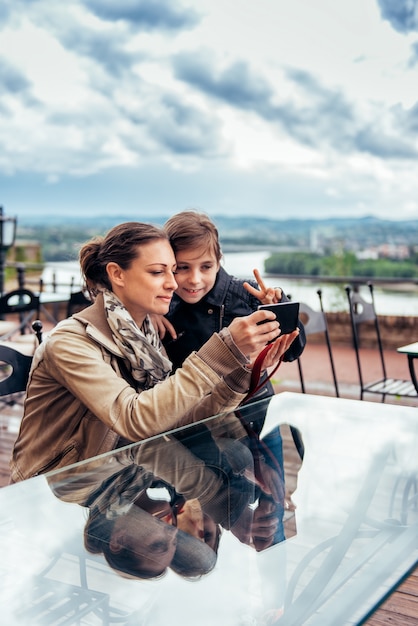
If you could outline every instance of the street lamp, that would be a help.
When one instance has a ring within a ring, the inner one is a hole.
[[[10,247],[12,247],[15,241],[17,220],[17,217],[6,217],[3,213],[3,207],[0,205],[0,295],[3,295],[5,279],[5,265],[7,253]]]

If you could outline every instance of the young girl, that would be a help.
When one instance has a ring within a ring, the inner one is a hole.
[[[169,357],[175,369],[180,367],[189,354],[199,349],[208,339],[214,333],[229,325],[234,318],[248,315],[256,311],[260,303],[284,302],[288,300],[281,289],[266,288],[257,271],[255,272],[258,282],[240,280],[228,274],[221,265],[222,254],[216,225],[205,214],[192,211],[183,211],[171,217],[164,226],[175,254],[177,263],[176,276],[177,288],[172,300],[167,317],[173,328],[169,327],[171,334],[166,334],[164,341]],[[299,357],[303,350],[306,342],[302,323],[299,323],[299,334],[295,335],[284,354],[283,361],[291,361]],[[257,400],[274,394],[273,389],[269,381],[252,400]]]
[[[232,320],[229,326],[216,333],[171,376],[171,366],[149,315],[167,315],[173,294],[178,287],[175,277],[176,261],[166,233],[150,224],[130,222],[115,227],[103,238],[93,239],[80,249],[80,264],[86,285],[94,301],[88,308],[59,323],[35,352],[28,386],[23,419],[11,460],[11,481],[15,482],[95,456],[121,446],[218,413],[235,409],[248,391],[252,364],[256,355],[269,341],[276,339],[268,355],[268,364],[274,366],[298,334],[279,336],[278,324],[271,312],[261,311]]]

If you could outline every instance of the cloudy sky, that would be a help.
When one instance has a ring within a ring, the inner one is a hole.
[[[5,0],[0,7],[0,202],[6,213],[23,216],[29,213],[163,215],[194,207],[213,215],[263,214],[268,217],[378,216],[393,219],[418,219],[418,0],[65,0]]]

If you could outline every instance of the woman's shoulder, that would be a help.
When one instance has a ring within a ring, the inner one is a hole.
[[[57,323],[57,325],[50,331],[49,336],[52,339],[57,336],[61,336],[66,333],[77,334],[86,334],[86,324],[74,317],[69,317]]]
[[[40,346],[44,355],[48,355],[48,358],[54,359],[55,354],[69,351],[76,359],[76,355],[79,351],[80,341],[84,342],[86,338],[86,328],[81,322],[71,317],[60,321],[48,334],[43,340]]]

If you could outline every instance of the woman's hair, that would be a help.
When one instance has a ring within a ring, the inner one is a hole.
[[[139,247],[156,240],[168,240],[168,236],[163,229],[149,224],[138,222],[127,222],[118,225],[111,229],[104,237],[98,236],[89,241],[82,246],[79,253],[79,261],[86,288],[93,298],[102,287],[111,290],[111,284],[106,269],[107,264],[111,262],[117,263],[124,270],[128,269],[133,261],[139,256]]]
[[[84,529],[84,545],[86,550],[92,554],[102,554],[110,567],[115,571],[123,575],[141,579],[157,578],[163,574],[164,570],[159,573],[150,573],[146,566],[142,568],[138,563],[138,555],[130,548],[126,547],[114,552],[111,549],[111,539],[115,523],[115,519],[108,519],[105,514],[100,512],[96,507],[89,510],[89,517]]]
[[[168,236],[172,247],[175,253],[193,248],[204,248],[214,253],[218,263],[222,257],[218,231],[215,225],[206,214],[191,210],[187,210],[174,215],[164,224],[164,229]]]
[[[115,552],[111,551],[110,543],[115,523],[115,519],[107,519],[106,515],[100,512],[96,507],[89,510],[89,516],[84,529],[84,545],[86,550],[92,554],[102,554],[110,567],[120,574],[140,579],[159,578],[165,573],[165,569],[158,573],[150,573],[144,562],[141,567],[139,563],[138,554],[133,552],[131,548],[126,547]],[[177,534],[177,545],[174,557],[170,566],[173,571],[184,578],[195,579],[209,573],[215,566],[217,559],[217,555],[208,545],[196,538],[178,529]]]

